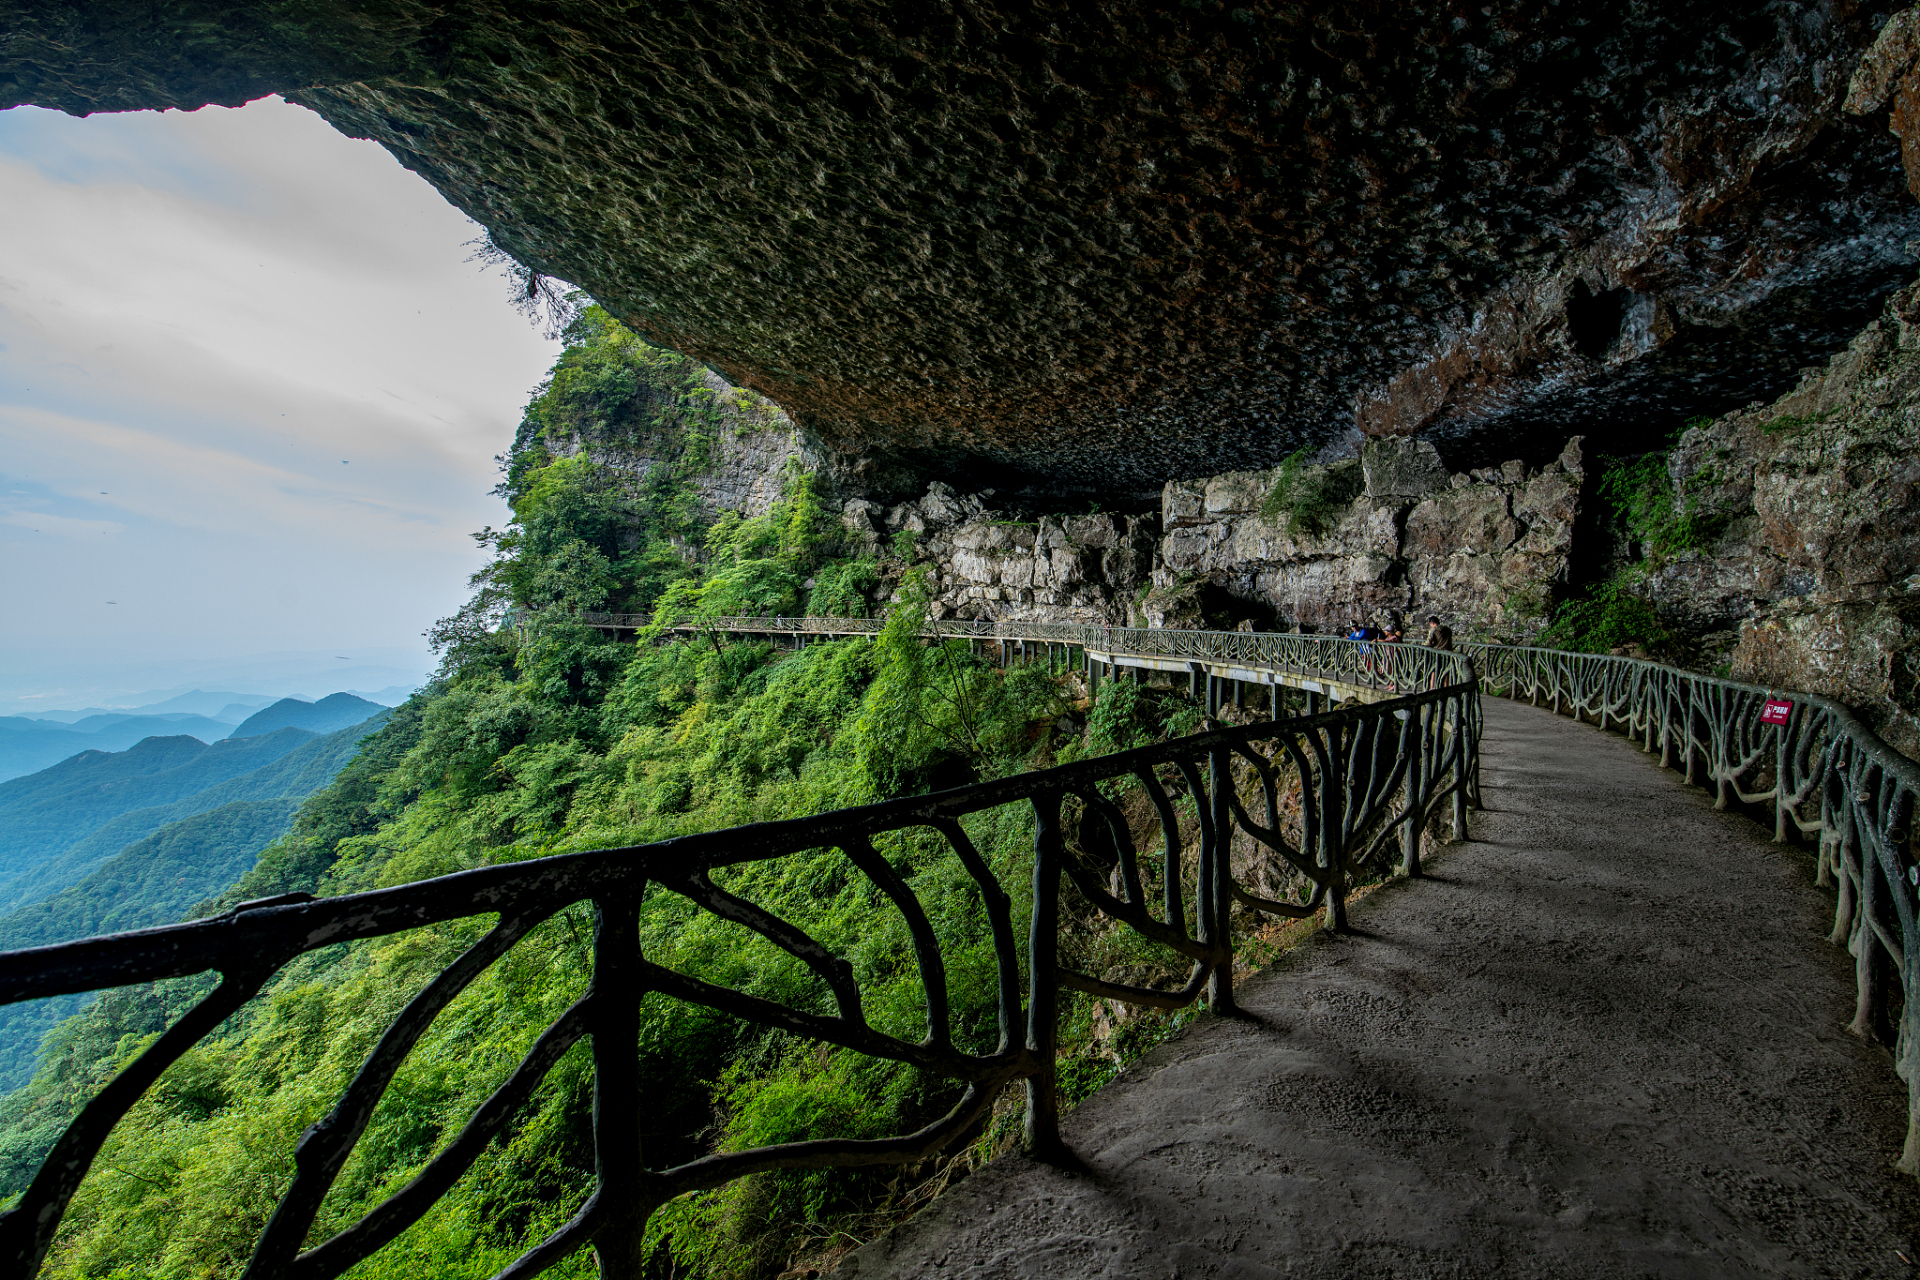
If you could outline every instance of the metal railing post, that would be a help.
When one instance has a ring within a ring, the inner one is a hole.
[[[641,974],[636,892],[611,902],[594,901],[594,969],[591,996],[591,1030],[594,1071],[592,1122],[598,1198],[605,1221],[594,1233],[593,1242],[601,1280],[641,1280],[645,1226],[651,1211],[641,1141],[641,1092],[638,1065],[639,1003],[645,989]]]
[[[1452,842],[1458,844],[1468,841],[1467,801],[1472,767],[1465,698],[1457,697],[1449,700],[1451,726],[1455,741],[1455,766],[1454,789],[1452,793]]]
[[[1212,846],[1201,888],[1202,902],[1211,906],[1201,917],[1202,941],[1210,944],[1215,960],[1208,984],[1208,1006],[1217,1014],[1230,1014],[1236,1011],[1233,987],[1234,954],[1231,927],[1232,876],[1231,867],[1233,821],[1231,807],[1233,787],[1230,755],[1223,749],[1216,749],[1209,755],[1209,784],[1211,792]]]
[[[1408,798],[1408,808],[1402,831],[1402,870],[1409,878],[1422,875],[1420,846],[1425,814],[1425,789],[1423,775],[1426,736],[1424,719],[1426,707],[1414,707],[1409,713],[1409,721],[1402,738],[1410,752],[1405,784]]]
[[[1029,989],[1026,1046],[1035,1066],[1026,1081],[1025,1141],[1028,1152],[1039,1160],[1054,1161],[1066,1154],[1059,1130],[1056,1057],[1058,980],[1058,903],[1060,887],[1060,793],[1046,792],[1031,798],[1036,823],[1029,942]]]

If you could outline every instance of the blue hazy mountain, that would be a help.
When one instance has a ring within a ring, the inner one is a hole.
[[[128,708],[133,714],[156,715],[172,713],[183,713],[225,719],[225,713],[237,706],[242,709],[242,714],[234,721],[275,700],[271,695],[245,694],[226,691],[206,691],[197,689],[156,703]]]
[[[311,703],[291,698],[285,698],[259,710],[233,729],[230,736],[237,739],[268,733],[290,727],[321,733],[329,733],[359,723],[387,708],[342,691]]]
[[[361,739],[384,724],[391,712],[376,706],[376,714],[324,736],[293,727],[207,746],[190,738],[152,738],[123,753],[87,753],[35,775],[0,784],[0,840],[12,840],[13,815],[25,815],[50,838],[36,853],[16,850],[15,863],[27,867],[0,889],[0,950],[45,945],[87,936],[172,922],[229,887],[252,867],[260,851],[287,832],[303,799],[325,787],[358,750]],[[94,998],[77,995],[0,1007],[0,1093],[27,1082],[44,1032]],[[165,802],[130,808],[125,802],[140,795]],[[180,795],[195,780],[212,782]],[[254,767],[235,773],[234,766],[251,761]]]
[[[322,789],[352,756],[361,737],[384,724],[389,712],[385,709],[354,726],[319,737],[291,728],[245,741],[274,752],[291,741],[293,747],[253,769],[215,783],[179,799],[122,810],[51,855],[0,883],[0,913],[49,896],[77,883],[128,845],[168,825],[231,803],[291,796],[300,798]],[[234,746],[214,744],[232,752]]]
[[[0,717],[0,781],[35,772],[82,751],[120,752],[149,737],[187,735],[207,744],[230,735],[234,723],[192,714],[134,715],[123,713],[100,713],[70,724],[19,717]]]
[[[214,785],[276,761],[316,735],[306,730],[287,728],[272,734],[208,744],[189,736],[149,737],[120,752],[85,750],[39,772],[0,783],[0,886],[47,862],[113,818],[128,811],[181,801]]]

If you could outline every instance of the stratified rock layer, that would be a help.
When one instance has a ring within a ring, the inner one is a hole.
[[[876,490],[917,492],[930,473],[971,488],[998,469],[1039,490],[1153,494],[1166,479],[1271,465],[1291,449],[1353,435],[1430,434],[1456,467],[1519,456],[1540,465],[1581,429],[1608,451],[1663,422],[1782,391],[1798,366],[1838,347],[1898,281],[1920,221],[1881,120],[1841,110],[1850,75],[1885,13],[1803,0],[1768,5],[1347,3],[1253,8],[1149,0],[1097,5],[857,6],[736,0],[678,5],[344,2],[338,4],[0,0],[0,105],[29,101],[78,112],[239,101],[277,89],[395,152],[535,269],[579,283],[653,340],[689,353],[777,401],[832,451],[843,478]]]

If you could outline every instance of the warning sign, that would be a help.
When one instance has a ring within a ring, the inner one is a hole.
[[[1784,726],[1788,723],[1794,703],[1786,700],[1769,699],[1765,702],[1760,719],[1763,724],[1778,725]]]

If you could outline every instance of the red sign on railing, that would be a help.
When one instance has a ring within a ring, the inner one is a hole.
[[[1773,699],[1769,699],[1764,704],[1760,719],[1763,724],[1778,725],[1783,726],[1787,724],[1794,705],[1792,701]]]

